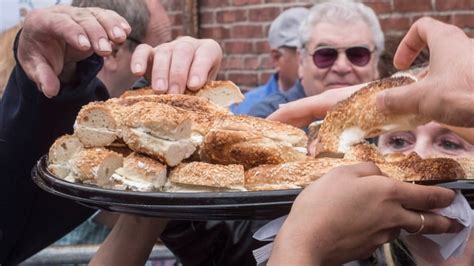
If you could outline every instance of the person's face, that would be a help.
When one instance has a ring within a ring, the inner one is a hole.
[[[415,152],[424,158],[444,156],[459,157],[469,157],[474,156],[474,146],[467,141],[460,137],[450,130],[442,127],[434,122],[432,122],[420,127],[413,131],[408,131],[388,133],[384,134],[379,137],[378,146],[383,155],[396,152],[407,154]]]
[[[275,68],[278,73],[280,82],[281,90],[285,91],[289,89],[295,83],[298,78],[298,66],[299,62],[297,50],[296,48],[288,47],[281,47],[272,51],[272,55]]]
[[[347,57],[343,49],[340,49],[336,60],[332,65],[324,68],[317,67],[313,61],[312,53],[319,48],[323,47],[346,48],[358,46],[365,47],[371,51],[375,50],[374,39],[369,27],[362,20],[361,22],[346,24],[333,24],[325,22],[321,22],[314,27],[312,32],[310,41],[304,47],[305,51],[301,55],[299,73],[306,95],[311,96],[316,95],[326,90],[354,85],[371,81],[378,78],[377,65],[375,57],[375,53],[371,53],[369,62],[363,66],[354,65]]]

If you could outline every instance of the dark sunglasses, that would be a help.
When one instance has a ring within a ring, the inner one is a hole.
[[[313,59],[314,64],[319,68],[327,68],[333,65],[336,61],[339,55],[339,51],[344,51],[348,59],[353,65],[360,66],[364,66],[369,63],[371,58],[371,54],[375,51],[363,46],[359,46],[338,48],[324,46],[316,49],[311,55]]]

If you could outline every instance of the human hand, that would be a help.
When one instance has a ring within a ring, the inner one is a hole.
[[[418,82],[405,86],[382,92],[377,97],[377,106],[380,110],[388,113],[401,114],[415,113],[424,115],[432,118],[436,121],[456,126],[470,127],[474,126],[474,77],[474,39],[470,39],[461,29],[430,18],[423,18],[414,23],[400,44],[394,58],[394,65],[400,69],[407,69],[422,49],[428,46],[430,51],[430,62],[426,76]]]
[[[19,38],[17,57],[20,64],[27,75],[47,97],[52,97],[58,94],[60,86],[59,77],[68,79],[70,74],[74,73],[75,63],[84,59],[95,53],[101,56],[111,55],[112,49],[110,42],[120,43],[124,42],[131,29],[127,21],[113,11],[97,8],[82,8],[60,5],[34,11],[28,14],[25,20],[23,28]]]
[[[320,94],[303,98],[299,100],[280,105],[279,109],[266,118],[266,119],[277,121],[301,128],[308,126],[312,122],[319,119],[323,119],[328,111],[339,102],[349,97],[355,92],[367,84],[368,83],[347,87],[328,90]]]
[[[399,235],[400,229],[404,229],[410,232],[417,232],[421,225],[420,212],[425,216],[424,227],[421,233],[445,233],[459,230],[459,225],[454,221],[430,212],[431,209],[446,207],[451,203],[455,196],[453,191],[438,187],[416,185],[402,182],[383,176],[379,169],[372,163],[362,163],[357,165],[340,167],[334,169],[302,191],[295,201],[288,217],[276,238],[269,265],[277,264],[286,265],[325,265],[340,264],[355,259],[365,258],[374,252],[377,247],[394,239]]]
[[[146,75],[152,84],[152,88],[162,93],[183,93],[187,87],[191,90],[197,90],[203,86],[207,81],[215,78],[219,69],[222,58],[222,49],[216,41],[209,39],[197,39],[190,37],[181,37],[171,42],[159,45],[154,48],[146,44],[142,44],[137,47],[132,56],[131,65],[132,73],[138,76]]]

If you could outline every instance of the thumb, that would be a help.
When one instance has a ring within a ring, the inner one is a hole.
[[[427,88],[426,84],[422,81],[418,81],[407,85],[389,89],[381,92],[377,94],[376,101],[376,106],[378,111],[388,114],[420,114],[420,104],[425,94],[425,88]]]
[[[37,63],[35,74],[33,80],[37,84],[38,88],[46,97],[51,98],[55,96],[59,93],[60,83],[56,74],[51,67],[51,66],[45,63]]]

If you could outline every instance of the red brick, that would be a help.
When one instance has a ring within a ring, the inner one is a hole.
[[[173,39],[177,37],[185,35],[184,34],[184,33],[182,29],[183,28],[172,28],[172,35]]]
[[[255,52],[259,54],[268,53],[270,53],[271,49],[269,45],[267,40],[263,41],[259,41],[255,42]]]
[[[265,56],[267,57],[262,57],[260,61],[260,69],[273,69],[273,66],[272,61],[270,57],[271,56]]]
[[[429,11],[433,10],[433,8],[431,4],[431,0],[394,0],[394,10],[397,11],[407,12],[408,11]]]
[[[407,30],[410,26],[410,19],[407,17],[391,17],[383,19],[380,20],[382,28],[384,31],[393,30]]]
[[[442,11],[449,10],[464,10],[473,9],[474,7],[474,1],[472,0],[436,0],[435,5],[435,9],[438,10]]]
[[[240,57],[230,56],[226,56],[228,57],[224,57],[222,61],[222,69],[224,70],[241,69],[245,68],[244,64],[244,60]]]
[[[446,23],[453,23],[452,20],[452,15],[430,15],[429,17],[433,18],[437,20],[439,20]],[[419,19],[426,16],[413,16],[411,22],[412,20],[412,24],[418,20]]]
[[[182,15],[180,14],[169,15],[170,19],[171,25],[180,26],[184,25],[183,24],[182,17]]]
[[[390,1],[381,1],[367,0],[363,3],[370,7],[374,10],[376,14],[385,13],[392,11],[392,6]]]
[[[252,42],[244,41],[237,41],[231,40],[224,43],[223,48],[226,53],[239,54],[245,54],[252,51],[253,49],[253,47]]]
[[[257,83],[258,72],[249,73],[237,72],[239,73],[232,72],[228,73],[227,78],[235,83],[240,86],[255,86]]]
[[[228,80],[228,79],[227,75],[228,76],[226,72],[220,71],[217,76],[216,79],[217,80]]]
[[[244,59],[244,68],[250,70],[255,70],[259,69],[260,66],[258,58],[256,56],[252,55],[251,57],[248,57]]]
[[[263,37],[263,33],[262,26],[252,25],[239,25],[231,28],[231,37],[234,38],[259,38]]]
[[[203,38],[222,39],[230,38],[229,37],[229,30],[223,27],[219,26],[217,27],[209,27],[201,28],[200,31],[200,37]]]
[[[240,21],[247,21],[247,10],[224,10],[226,11],[222,11],[216,12],[216,21],[219,23],[226,23]]]
[[[281,9],[276,7],[272,8],[273,7],[269,7],[265,8],[251,9],[249,11],[249,20],[252,21],[259,21],[257,22],[266,21],[272,21],[281,13]]]
[[[474,31],[470,31],[465,33],[467,34],[469,38],[474,38]]]
[[[474,14],[455,14],[453,17],[453,23],[461,28],[468,27],[474,28]]]
[[[229,4],[229,0],[199,0],[199,7],[213,7],[213,8],[217,7],[221,7],[228,6]],[[179,0],[181,1],[183,0]]]
[[[263,1],[261,0],[230,0],[232,1],[232,5],[236,6],[240,6],[254,4],[259,4]]]
[[[210,24],[214,24],[216,20],[215,19],[215,12],[211,11],[202,11],[204,12],[200,12],[199,16],[200,24],[203,25]]]

